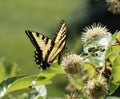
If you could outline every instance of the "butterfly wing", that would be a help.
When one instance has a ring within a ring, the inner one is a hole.
[[[35,55],[34,55],[36,63],[40,65],[43,68],[41,69],[46,69],[46,67],[49,67],[51,62],[53,62],[53,61],[64,48],[66,43],[66,23],[62,20],[60,24],[60,26],[55,38],[53,39],[55,40],[52,40],[49,38],[45,36],[44,35],[37,32],[35,32],[27,30],[25,31],[32,43],[36,49],[35,51]]]
[[[50,65],[47,60],[47,58],[49,54],[50,49],[51,49],[54,44],[54,42],[49,38],[37,32],[34,32],[32,31],[27,30],[25,31],[29,38],[32,43],[36,49],[34,53],[36,53],[34,55],[36,63],[40,65],[43,69],[47,69],[45,68],[50,66]]]
[[[48,57],[48,62],[50,62],[51,63],[57,56],[65,47],[66,43],[66,33],[67,29],[66,24],[64,20],[62,20],[60,24],[60,26],[55,38],[54,39],[54,43],[53,48],[52,48],[50,53]]]

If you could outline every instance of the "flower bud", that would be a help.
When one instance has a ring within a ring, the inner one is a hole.
[[[83,61],[81,57],[75,54],[70,54],[72,55],[69,55],[63,59],[62,64],[63,65],[63,69],[64,69],[66,73],[71,74],[76,74],[80,72],[81,72],[81,71],[83,68]]]
[[[108,0],[106,1],[108,6],[108,10],[115,14],[120,14],[120,0]]]
[[[109,34],[108,29],[104,26],[100,24],[93,24],[93,25],[85,28],[83,33],[81,34],[83,34],[82,39],[83,43],[86,43],[97,37],[101,37],[106,35]]]
[[[86,86],[85,85],[86,93],[87,95],[91,97],[91,99],[96,99],[103,98],[108,92],[108,86],[107,82],[105,78],[95,79],[95,78],[89,81],[88,82]]]

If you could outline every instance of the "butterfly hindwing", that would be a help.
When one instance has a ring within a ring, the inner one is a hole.
[[[49,67],[51,62],[53,62],[53,61],[63,49],[65,47],[66,41],[66,25],[64,21],[61,21],[61,23],[58,31],[55,38],[53,39],[55,40],[52,40],[49,38],[45,36],[44,35],[37,32],[27,30],[25,31],[33,45],[34,45],[35,49],[34,55],[36,63],[40,65],[41,68],[42,66],[42,69],[46,69],[46,67]]]

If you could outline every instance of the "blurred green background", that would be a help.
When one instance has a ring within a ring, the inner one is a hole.
[[[26,74],[37,73],[35,72],[39,70],[38,69],[35,65],[34,61],[33,60],[33,53],[34,49],[24,31],[27,29],[37,31],[51,37],[51,39],[57,30],[59,25],[59,21],[62,19],[67,19],[68,16],[75,10],[78,5],[78,2],[79,0],[76,2],[65,0],[64,2],[59,0],[48,1],[38,0],[32,1],[34,0],[19,0],[21,1],[13,0],[2,0],[0,3],[0,46],[0,57],[4,57],[8,59],[9,60],[17,62],[21,69],[21,74]]]
[[[63,19],[67,22],[68,30],[68,38],[67,43],[69,50],[75,52],[80,53],[81,49],[81,41],[80,36],[83,29],[86,25],[89,25],[95,22],[102,22],[103,24],[108,26],[113,32],[120,27],[115,23],[120,21],[116,21],[119,16],[120,15],[113,15],[105,10],[107,9],[104,0],[33,0],[1,0],[0,3],[0,58],[4,58],[10,61],[12,61],[16,62],[21,70],[20,75],[28,74],[39,73],[39,70],[33,59],[34,49],[24,31],[27,29],[36,31],[44,34],[50,37],[51,38],[53,38],[58,28],[60,20]],[[57,97],[64,96],[64,91],[63,93],[64,87],[62,86],[65,86],[64,79],[66,79],[66,77],[57,76],[54,80],[52,85],[47,85],[48,91],[48,95],[51,97]],[[111,23],[116,25],[111,26],[110,22],[111,18],[113,19]],[[118,17],[114,20],[113,17]],[[107,17],[111,15],[110,19]],[[71,43],[74,42],[75,44]]]
[[[72,0],[26,0],[1,0],[0,3],[0,58],[4,58],[7,60],[16,62],[21,70],[20,71],[20,75],[28,74],[39,73],[39,71],[38,67],[35,63],[33,59],[34,49],[32,45],[24,31],[27,29],[37,31],[46,35],[52,38],[57,30],[59,25],[60,20],[62,19],[66,20],[69,17],[71,17],[71,15],[76,9],[79,5],[79,0],[76,0],[75,2]],[[50,86],[49,84],[48,88],[48,93],[50,97],[54,96],[55,97],[60,96],[64,96],[60,87],[59,83],[63,81],[65,77],[61,80],[56,79],[58,83],[54,82],[53,81],[53,85]]]

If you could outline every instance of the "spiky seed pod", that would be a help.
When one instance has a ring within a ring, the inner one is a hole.
[[[74,54],[71,54],[65,57],[64,58],[62,62],[63,69],[64,69],[66,73],[71,74],[71,75],[76,74],[82,71],[83,67],[83,62],[82,58],[78,55]]]
[[[108,6],[108,10],[112,12],[114,14],[120,14],[120,0],[106,0]]]
[[[103,78],[97,79],[95,79],[95,78],[91,80],[90,79],[85,87],[86,91],[86,94],[90,97],[92,98],[90,99],[99,99],[105,96],[108,92],[108,85],[106,79],[102,77]]]
[[[93,39],[97,37],[101,37],[105,35],[109,34],[108,30],[105,25],[104,27],[102,24],[98,23],[99,24],[94,24],[90,26],[85,28],[84,31],[83,33],[82,31],[82,39],[83,43],[86,43]]]

